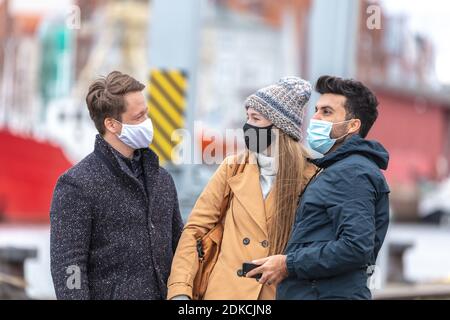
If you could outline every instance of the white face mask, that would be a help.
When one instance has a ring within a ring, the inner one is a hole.
[[[133,125],[121,123],[122,125],[122,130],[120,135],[117,135],[120,140],[131,148],[136,149],[147,148],[152,143],[153,137],[153,127],[152,122],[150,118],[149,118],[139,124]],[[120,123],[117,119],[116,121]]]

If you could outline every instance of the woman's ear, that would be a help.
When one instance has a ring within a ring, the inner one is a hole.
[[[277,127],[273,126],[272,131],[272,142],[270,146],[270,156],[275,158],[277,159],[279,158],[280,142],[280,131]]]

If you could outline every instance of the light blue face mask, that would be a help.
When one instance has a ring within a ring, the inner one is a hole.
[[[333,139],[330,136],[333,125],[348,122],[352,120],[348,120],[336,123],[320,120],[311,119],[309,126],[307,130],[307,140],[311,148],[315,151],[322,154],[326,154],[333,147],[337,140],[341,139],[349,134],[348,133],[339,138]]]

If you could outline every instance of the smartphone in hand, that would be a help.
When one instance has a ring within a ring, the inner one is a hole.
[[[260,266],[252,263],[250,263],[244,262],[242,268],[244,278],[247,274],[247,273],[256,268]],[[262,274],[258,274],[252,277],[258,280],[261,278]]]

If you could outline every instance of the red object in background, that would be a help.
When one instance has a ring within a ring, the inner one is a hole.
[[[63,153],[61,149],[48,143],[43,142],[39,142],[30,138],[22,138],[4,130],[0,130],[0,144],[1,148],[0,159],[0,212],[3,216],[1,218],[9,222],[48,222],[50,206],[54,187],[59,176],[65,171],[72,166]]]
[[[430,97],[421,97],[411,92],[407,94],[387,89],[380,89],[376,91],[379,102],[379,116],[374,126],[369,134],[368,138],[380,141],[389,152],[390,156],[389,168],[386,172],[386,177],[390,184],[403,184],[412,185],[416,183],[419,178],[436,179],[438,158],[443,157],[449,158],[447,152],[449,143],[448,138],[449,126],[448,122],[449,108],[442,103],[435,101]]]

